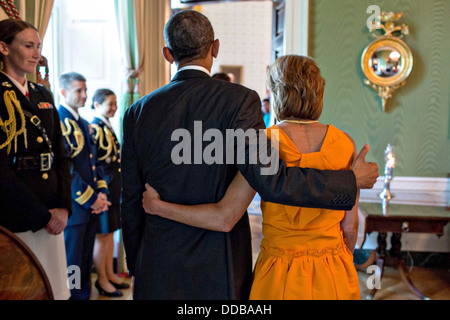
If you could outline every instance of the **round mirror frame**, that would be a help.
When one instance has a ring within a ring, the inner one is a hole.
[[[382,37],[369,44],[365,49],[362,55],[361,64],[363,72],[369,81],[375,85],[381,87],[391,87],[396,86],[404,82],[408,78],[413,66],[413,58],[411,50],[405,42],[395,37]],[[403,61],[403,67],[398,74],[388,77],[383,77],[376,74],[371,66],[369,62],[375,52],[381,48],[390,48],[399,52]]]

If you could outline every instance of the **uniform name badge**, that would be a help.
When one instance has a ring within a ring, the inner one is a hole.
[[[50,103],[46,102],[42,102],[38,104],[38,108],[41,109],[52,109],[55,107]]]

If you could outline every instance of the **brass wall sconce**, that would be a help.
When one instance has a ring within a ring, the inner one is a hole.
[[[386,110],[387,100],[392,97],[393,92],[404,85],[413,67],[413,58],[411,50],[405,42],[400,39],[409,34],[409,29],[407,25],[396,26],[395,24],[403,15],[402,11],[398,13],[388,12],[382,12],[380,18],[380,28],[384,34],[379,36],[376,30],[372,28],[372,35],[377,39],[368,45],[363,52],[361,62],[362,69],[366,77],[364,83],[377,91],[382,100],[382,111]]]

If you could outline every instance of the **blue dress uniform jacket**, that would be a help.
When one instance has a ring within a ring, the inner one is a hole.
[[[91,207],[95,202],[100,192],[108,194],[107,185],[103,178],[103,173],[102,166],[97,161],[97,152],[92,129],[86,121],[80,117],[77,121],[70,112],[61,105],[58,110],[61,120],[61,127],[64,138],[64,142],[73,159],[72,172],[72,201],[73,215],[69,218],[67,227],[64,233],[66,251],[67,255],[67,264],[69,269],[74,266],[80,269],[80,286],[71,286],[71,300],[88,300],[90,296],[91,285],[90,284],[90,278],[93,259],[93,251],[96,233],[98,226],[98,215],[93,214]]]
[[[41,85],[28,82],[29,99],[19,90],[5,74],[0,73],[0,218],[0,224],[13,232],[38,231],[47,225],[51,217],[48,209],[64,208],[71,212],[71,178],[70,173],[71,159],[65,148],[61,132],[60,121],[51,93]]]
[[[110,196],[109,200],[112,204],[107,212],[102,213],[99,217],[99,228],[98,233],[105,234],[113,232],[120,229],[120,206],[121,184],[121,168],[120,145],[114,131],[101,119],[97,117],[92,120],[91,126],[94,130],[94,135],[97,148],[98,160],[104,169],[104,179],[107,183]]]
[[[61,126],[64,138],[64,142],[73,159],[72,174],[72,215],[68,221],[68,226],[76,225],[89,222],[91,219],[91,208],[100,192],[108,194],[107,184],[103,178],[103,167],[97,160],[97,152],[95,143],[89,123],[80,117],[77,122],[71,113],[63,107],[61,105],[58,110],[61,120]]]

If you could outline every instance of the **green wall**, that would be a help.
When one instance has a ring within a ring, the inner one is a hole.
[[[359,151],[366,142],[372,147],[366,160],[377,162],[380,168],[380,175],[384,175],[384,151],[388,143],[394,146],[397,160],[394,176],[447,177],[450,169],[450,0],[379,0],[375,1],[359,0],[310,0],[310,55],[315,58],[327,82],[326,87],[324,111],[321,121],[325,123],[331,123],[350,134],[354,139]],[[374,4],[380,6],[381,11],[403,11],[404,15],[400,22],[408,25],[411,33],[403,39],[411,48],[414,58],[414,66],[405,86],[396,91],[387,104],[386,112],[382,111],[380,98],[376,92],[363,83],[364,77],[360,64],[362,52],[367,45],[374,40],[366,26],[366,21],[370,15],[366,13],[368,6]]]

